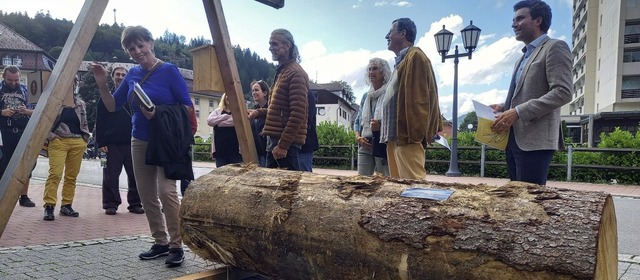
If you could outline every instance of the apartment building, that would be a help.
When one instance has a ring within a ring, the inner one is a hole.
[[[640,122],[640,0],[574,0],[572,41],[573,67],[573,100],[562,108],[563,119],[567,122],[570,136],[574,142],[587,143],[591,146],[597,145],[600,133],[613,131],[617,127],[636,134]]]

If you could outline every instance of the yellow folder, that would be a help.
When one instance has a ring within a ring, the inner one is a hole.
[[[478,127],[476,133],[475,139],[476,141],[491,147],[501,150],[505,150],[506,148],[509,136],[509,130],[499,134],[492,131],[491,126],[494,121],[488,119],[482,118],[478,118]]]

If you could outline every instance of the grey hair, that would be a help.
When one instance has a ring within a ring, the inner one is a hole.
[[[272,31],[271,35],[278,34],[279,34],[286,38],[286,39],[291,45],[289,53],[289,58],[294,60],[295,58],[296,62],[300,63],[301,61],[298,48],[296,45],[292,35],[288,30],[284,29],[274,29],[276,30]]]
[[[376,57],[371,59],[370,58],[367,68],[368,68],[369,65],[375,65],[381,68],[381,69],[383,73],[383,84],[385,84],[390,80],[391,76],[391,70],[388,62],[385,60],[381,58]],[[365,80],[367,85],[371,85],[371,83],[368,76],[368,69],[365,70]]]

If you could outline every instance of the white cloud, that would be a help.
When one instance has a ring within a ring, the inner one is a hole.
[[[326,54],[326,48],[321,41],[312,41],[310,42],[305,44],[300,50],[300,55],[306,59],[311,59],[316,58],[322,56]]]
[[[494,34],[489,34],[485,35],[481,34],[478,46],[473,53],[471,61],[465,57],[461,57],[458,67],[458,81],[459,85],[488,85],[496,82],[502,79],[506,75],[510,75],[513,65],[517,58],[522,44],[516,41],[514,37],[503,37],[491,43],[487,44],[488,40],[497,36]],[[453,54],[455,46],[458,45],[460,54],[466,52],[463,47],[459,32],[468,24],[464,24],[461,16],[457,15],[450,15],[436,22],[432,23],[430,29],[421,38],[417,40],[417,46],[421,47],[432,61],[437,78],[440,87],[453,85],[454,67],[452,59],[448,59],[442,64],[440,56],[437,52],[435,44],[434,34],[440,31],[444,25],[446,29],[454,33],[451,49],[448,54]]]
[[[504,86],[504,80],[511,76],[513,65],[520,53],[521,43],[516,41],[513,36],[504,36],[495,40],[498,36],[494,34],[483,34],[480,39],[479,46],[473,53],[473,59],[469,60],[464,57],[460,58],[458,82],[460,86],[467,85],[489,85],[491,89],[481,92],[459,92],[459,115],[473,110],[471,100],[475,99],[486,104],[492,104],[502,102],[506,95],[508,84]],[[344,81],[351,85],[359,102],[362,95],[369,87],[365,82],[365,69],[369,59],[376,57],[387,59],[391,63],[394,55],[391,51],[385,50],[375,51],[363,49],[338,53],[328,53],[326,48],[321,41],[314,41],[304,45],[301,49],[302,65],[311,80],[323,83],[338,80]],[[443,25],[454,34],[453,45],[458,44],[461,48],[460,30],[466,26],[461,16],[452,14],[430,25],[430,29],[419,38],[416,45],[425,51],[432,61],[440,92],[440,101],[442,113],[448,118],[452,116],[451,110],[453,101],[452,90],[454,65],[451,58],[442,64],[439,55],[436,51],[434,34],[441,30]]]
[[[374,4],[374,6],[388,6],[386,5],[401,7],[410,7],[414,5],[409,1],[405,1],[395,0],[393,1],[376,1]]]
[[[491,89],[487,91],[479,93],[459,92],[458,95],[458,116],[474,111],[472,100],[475,100],[481,103],[488,105],[504,102],[507,94],[507,89]],[[443,95],[443,91],[439,91],[439,100],[441,112],[447,119],[451,119],[453,104],[453,94]]]
[[[395,1],[392,5],[400,7],[411,7],[412,5],[413,4],[407,1]]]
[[[364,71],[369,60],[374,57],[380,57],[386,59],[393,57],[392,53],[388,51],[383,51],[373,52],[369,50],[360,49],[358,50],[339,53],[332,53],[321,55],[316,55],[312,52],[301,51],[302,64],[301,64],[308,74],[310,79],[322,83],[338,80],[343,80],[350,84],[354,89],[355,93],[359,96],[363,92],[357,92],[356,89],[361,90],[366,89],[364,78]],[[308,49],[306,45],[303,49]]]

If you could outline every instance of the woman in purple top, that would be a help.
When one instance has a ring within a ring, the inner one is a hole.
[[[177,193],[176,180],[167,179],[162,166],[150,165],[145,164],[145,156],[149,138],[149,120],[155,117],[155,109],[148,111],[140,106],[132,104],[132,152],[134,171],[139,193],[155,243],[149,251],[140,254],[139,258],[145,260],[153,259],[163,256],[168,256],[165,262],[169,267],[180,266],[184,259],[181,231],[179,221],[179,212],[180,204]],[[134,94],[133,87],[137,81],[155,105],[169,105],[182,104],[190,109],[192,105],[186,83],[175,65],[164,62],[156,58],[153,50],[154,42],[151,33],[143,26],[125,27],[121,37],[121,43],[123,48],[139,65],[130,69],[123,82],[113,94],[108,90],[106,69],[102,65],[95,63],[90,66],[100,91],[101,98],[107,110],[112,111],[122,107],[128,102],[132,102]],[[165,231],[165,223],[168,232]]]

